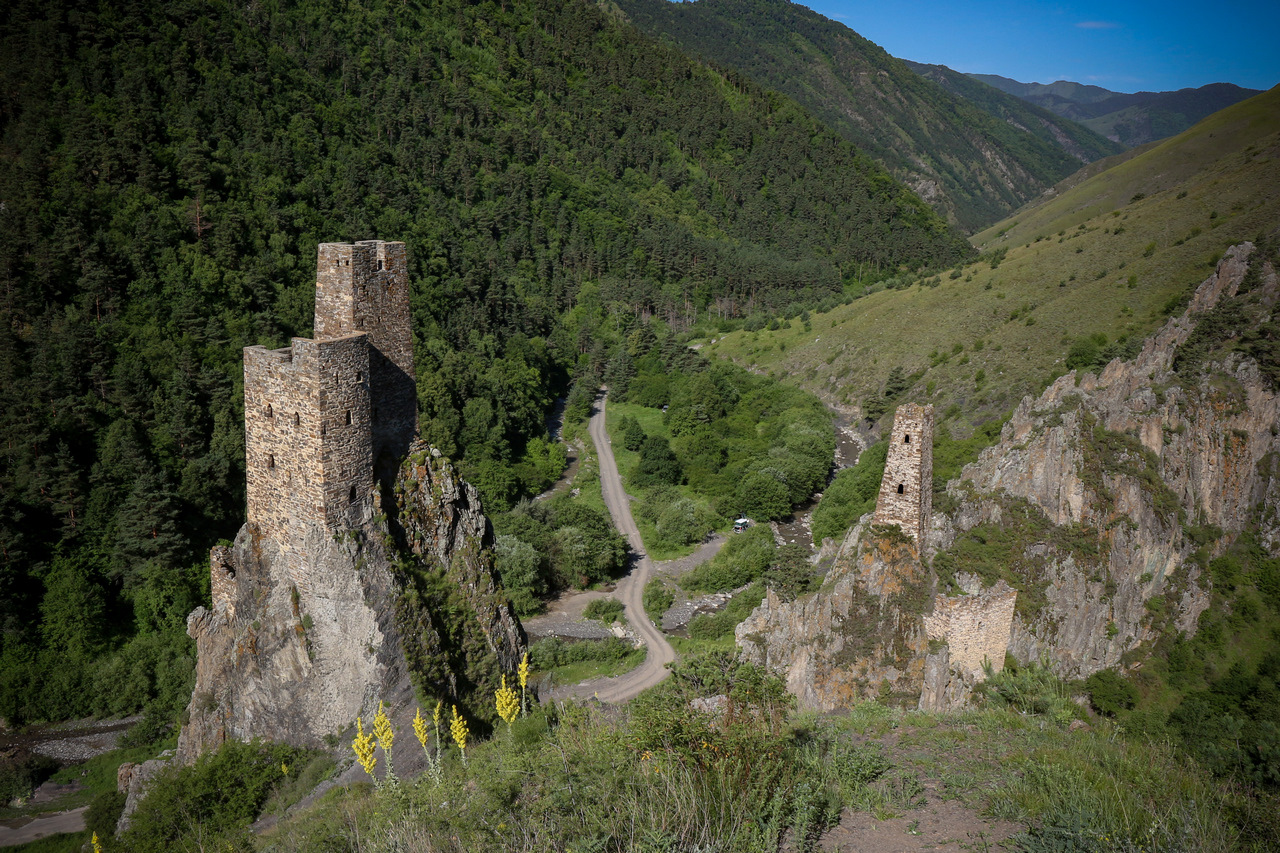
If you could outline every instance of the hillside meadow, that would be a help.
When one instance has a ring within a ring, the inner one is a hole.
[[[704,339],[703,353],[732,360],[757,372],[789,377],[836,407],[861,413],[868,398],[881,398],[895,368],[908,383],[897,397],[934,403],[957,435],[1010,410],[1020,399],[1066,371],[1073,344],[1092,339],[1099,354],[1121,355],[1182,307],[1192,288],[1207,276],[1226,247],[1272,230],[1280,220],[1280,196],[1261,188],[1280,187],[1280,90],[1272,90],[1210,117],[1187,132],[1077,183],[1068,178],[1066,190],[973,237],[983,256],[974,262],[942,270],[900,271],[897,277],[871,286],[860,298],[810,318],[811,332],[798,317],[776,329],[741,330]]]

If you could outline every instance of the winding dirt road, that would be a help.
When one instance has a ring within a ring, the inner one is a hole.
[[[642,592],[653,571],[653,565],[645,550],[620,478],[605,426],[607,394],[600,397],[595,411],[589,420],[589,433],[597,450],[603,498],[617,529],[626,537],[635,556],[630,574],[618,583],[615,595],[624,604],[626,616],[631,626],[646,643],[647,655],[642,665],[623,675],[606,679],[594,679],[572,688],[572,694],[589,697],[594,696],[603,702],[623,703],[666,678],[669,673],[667,667],[675,658],[675,652],[661,631],[653,626],[643,608]]]

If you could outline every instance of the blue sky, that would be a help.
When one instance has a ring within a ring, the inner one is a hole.
[[[961,72],[998,74],[1025,82],[1048,83],[1063,78],[1123,92],[1172,90],[1226,81],[1254,89],[1267,89],[1280,82],[1280,2],[1108,2],[972,2],[968,0],[905,2],[861,0],[799,0],[813,10],[842,23],[901,58],[949,66]]]

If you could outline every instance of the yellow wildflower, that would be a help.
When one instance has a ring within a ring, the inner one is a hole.
[[[282,761],[281,766],[282,774],[286,776],[288,775],[288,767],[286,763]]]
[[[427,749],[428,737],[428,732],[425,720],[422,716],[420,707],[418,708],[413,723],[414,733],[425,751]]]
[[[500,689],[495,694],[495,701],[497,713],[508,725],[510,735],[512,723],[520,711],[520,702],[515,691],[507,685],[505,675],[503,675]]]
[[[465,752],[469,730],[465,721],[459,714],[456,705],[452,706],[453,716],[450,726],[451,734],[461,753],[464,767],[466,763],[466,756]]]
[[[528,652],[526,651],[523,655],[517,671],[521,690],[521,712],[524,713],[527,706],[525,699],[529,670]]]
[[[384,709],[384,703],[380,701],[374,721],[374,733],[383,752],[386,762],[386,779],[394,779],[391,760],[391,752],[394,740],[394,730]]]
[[[92,836],[91,841],[93,853],[102,853],[102,846],[95,831]]]
[[[375,754],[375,740],[373,734],[367,734],[363,731],[362,720],[358,716],[357,721],[358,734],[352,743],[352,747],[358,761],[367,774],[377,782],[374,770],[377,762]]]

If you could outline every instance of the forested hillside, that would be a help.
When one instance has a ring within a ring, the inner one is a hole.
[[[182,620],[205,593],[207,546],[234,533],[243,517],[241,347],[310,334],[316,244],[378,237],[409,245],[423,432],[478,482],[492,510],[547,484],[546,443],[536,442],[552,400],[575,376],[604,368],[610,347],[638,318],[656,316],[674,323],[711,304],[726,315],[830,296],[848,279],[891,267],[953,262],[969,253],[968,245],[912,193],[789,101],[735,74],[710,71],[577,0],[476,4],[441,2],[256,4],[19,2],[0,11],[0,449],[0,714],[11,719],[133,709],[157,694],[180,699],[190,667]]]
[[[849,28],[788,0],[704,0],[676,4],[663,0],[618,0],[618,5],[636,25],[722,67],[739,69],[760,83],[789,95],[876,159],[962,228],[973,231],[997,221],[1086,163],[1116,152],[1121,148],[1088,129],[990,87],[977,102],[920,77],[905,64]]]

